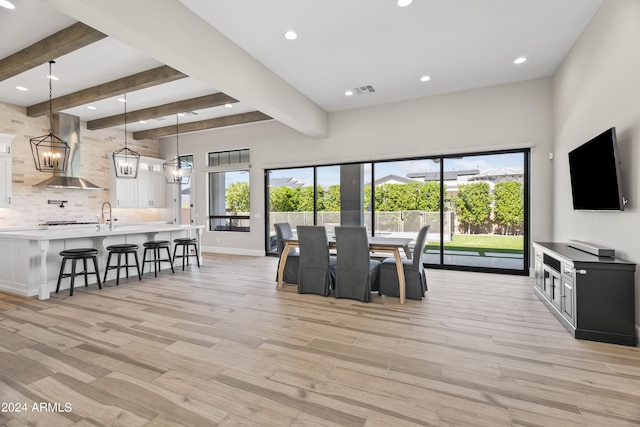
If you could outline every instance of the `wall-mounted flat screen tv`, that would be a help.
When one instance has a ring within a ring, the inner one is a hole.
[[[622,190],[620,168],[615,127],[612,127],[589,141],[569,152],[570,177],[574,210],[597,211],[624,211],[624,200]]]

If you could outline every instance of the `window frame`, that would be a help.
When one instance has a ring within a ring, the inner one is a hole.
[[[208,152],[206,158],[207,162],[207,166],[204,170],[207,181],[207,213],[208,231],[225,232],[251,232],[251,226],[250,222],[251,216],[250,212],[251,184],[251,178],[250,149],[244,149],[225,150]],[[234,172],[247,173],[248,195],[249,211],[242,215],[237,214],[231,215],[227,214],[227,185],[225,185],[224,201],[225,207],[225,214],[212,214],[215,194],[214,195],[212,185],[212,174],[225,174]],[[219,163],[220,155],[228,155],[229,162],[221,165]],[[234,163],[230,162],[232,153],[237,153],[238,162]],[[217,154],[218,164],[211,166],[211,160],[213,156]],[[225,225],[220,224],[215,222],[225,220]],[[240,160],[246,160],[241,163]]]

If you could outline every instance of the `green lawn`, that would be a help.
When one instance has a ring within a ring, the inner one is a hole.
[[[523,236],[482,235],[464,235],[461,234],[453,236],[453,241],[449,242],[444,242],[445,249],[460,251],[469,251],[478,252],[482,255],[486,252],[507,253],[522,254],[524,242]],[[439,246],[439,242],[428,242],[426,249],[437,249]]]

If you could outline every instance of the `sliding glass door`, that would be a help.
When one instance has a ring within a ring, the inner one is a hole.
[[[525,267],[525,169],[527,153],[517,152],[515,153],[500,153],[443,158],[445,197],[444,211],[445,216],[451,218],[451,238],[443,241],[442,264],[447,266],[485,268],[489,269],[523,271]]]
[[[268,223],[267,230],[267,253],[277,254],[277,244],[273,223],[289,223],[293,231],[300,225],[314,225],[315,199],[314,188],[315,172],[313,167],[271,170],[266,172],[267,200]]]
[[[269,253],[276,253],[273,222],[289,222],[294,230],[297,225],[304,224],[324,225],[330,235],[336,226],[365,226],[371,235],[394,237],[416,237],[421,227],[429,226],[425,247],[421,249],[426,253],[426,265],[431,267],[528,274],[527,254],[528,240],[527,220],[528,150],[511,151],[427,158],[270,170],[266,171],[268,224],[267,245]]]

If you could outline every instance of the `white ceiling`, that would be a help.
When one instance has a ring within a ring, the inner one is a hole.
[[[432,95],[525,80],[552,75],[603,0],[415,0],[409,7],[399,8],[394,0],[214,0],[179,0],[183,4],[320,107],[329,112],[381,104]],[[128,44],[110,37],[56,59],[52,72],[61,79],[53,83],[53,98],[163,65],[148,53],[132,48]],[[58,0],[13,0],[16,10],[0,9],[0,59],[24,48],[43,38],[76,22],[50,5]],[[128,94],[128,111],[218,92],[209,82],[190,77]],[[0,82],[0,101],[27,107],[48,100],[47,63]],[[181,123],[260,109],[259,103],[227,93],[240,101],[231,108],[219,107],[197,111],[198,115],[181,118]],[[95,110],[81,106],[64,111],[88,120],[122,113],[123,107],[115,98],[93,102]],[[134,131],[166,126],[169,122],[152,120],[144,124],[129,124],[128,129]],[[151,24],[164,5],[178,0],[160,0],[157,9],[145,10],[145,17]],[[372,85],[376,92],[346,97],[345,90]],[[194,35],[191,39],[194,46],[201,47],[201,55],[217,55],[207,51],[208,43]],[[291,28],[299,34],[295,41],[286,40],[282,35]],[[521,55],[529,59],[524,64],[516,65],[512,61]],[[18,85],[29,88],[28,93],[15,90]],[[432,78],[427,83],[419,80],[425,74]],[[169,63],[165,63],[189,74],[174,64]],[[173,28],[164,28],[170,35]]]

